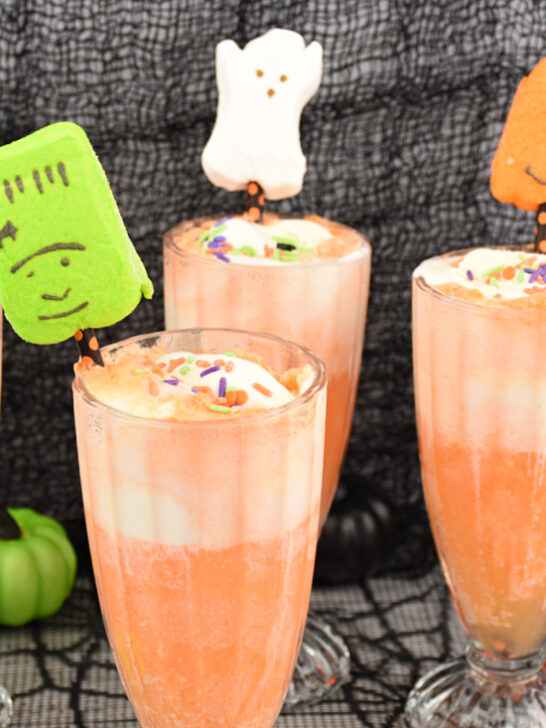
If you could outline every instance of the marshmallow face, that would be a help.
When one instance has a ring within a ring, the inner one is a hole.
[[[299,126],[302,109],[319,87],[322,71],[322,47],[316,41],[305,47],[305,40],[297,32],[281,29],[274,29],[248,43],[242,50],[231,39],[220,42],[216,49],[216,72],[219,98],[216,121],[210,138],[203,151],[202,165],[206,175],[213,184],[231,191],[243,190],[251,180],[261,185],[267,198],[273,200],[296,195],[301,189],[307,163],[300,146]]]

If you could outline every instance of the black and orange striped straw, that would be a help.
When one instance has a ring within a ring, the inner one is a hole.
[[[247,214],[253,222],[262,222],[264,213],[265,201],[265,196],[263,188],[256,181],[250,181],[247,186],[247,196],[246,198]]]
[[[93,365],[104,366],[104,362],[100,351],[100,347],[94,329],[90,328],[87,328],[82,330],[78,330],[74,336],[77,344],[80,355],[80,361],[83,366],[86,367]]]
[[[540,205],[537,212],[534,246],[536,253],[546,253],[546,202]]]

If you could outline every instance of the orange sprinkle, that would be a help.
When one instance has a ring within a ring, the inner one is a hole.
[[[515,277],[515,272],[516,272],[514,267],[512,266],[508,266],[503,269],[502,274],[503,278],[509,280]]]
[[[260,211],[258,207],[253,206],[253,207],[248,208],[247,212],[250,219],[252,220],[256,220],[258,219],[260,215]]]
[[[162,368],[161,369],[166,367],[167,366],[165,362],[159,362],[155,365],[160,368]]]
[[[92,358],[86,355],[80,359],[81,368],[86,369],[93,367],[94,363]]]
[[[236,390],[235,395],[235,404],[241,405],[245,404],[248,400],[248,395],[246,391],[242,390]]]
[[[225,367],[225,371],[228,373],[232,371],[234,367],[234,363],[230,361],[226,363]]]
[[[252,387],[265,396],[270,397],[272,396],[272,391],[267,388],[261,384],[259,383],[253,383]]]
[[[157,383],[153,380],[149,380],[148,385],[149,390],[149,394],[152,396],[157,396],[159,393],[159,388]]]
[[[223,359],[217,359],[213,361],[214,366],[224,366],[225,364],[225,363]]]
[[[83,337],[83,332],[80,330],[78,330],[74,335],[76,341],[81,341]]]
[[[205,360],[204,360],[199,359],[195,361],[195,365],[198,367],[203,368],[207,368],[211,366],[210,362]]]
[[[236,392],[235,390],[231,390],[227,392],[225,397],[227,406],[231,406],[236,403]]]
[[[170,373],[176,368],[181,365],[185,363],[186,359],[185,357],[178,357],[180,358],[173,359],[169,362],[167,371]]]
[[[254,195],[257,194],[258,190],[258,186],[256,182],[249,182],[247,188],[247,190],[250,195]]]
[[[96,352],[99,348],[98,340],[97,340],[96,336],[93,336],[89,339],[88,344],[90,349]]]
[[[274,250],[273,252],[273,248],[266,244],[264,246],[265,257],[272,257]]]
[[[537,220],[540,225],[544,225],[546,222],[546,214],[543,210],[542,212],[540,212],[537,218]]]

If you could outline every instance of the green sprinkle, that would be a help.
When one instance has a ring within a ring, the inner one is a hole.
[[[238,388],[236,386],[230,385],[226,387],[226,392],[231,391],[237,391]]]
[[[214,237],[225,230],[226,228],[226,223],[224,223],[216,227],[211,228],[209,232],[213,235],[211,236]]]
[[[523,283],[525,278],[525,273],[523,269],[518,270],[517,281],[519,283]]]
[[[195,356],[191,355],[186,358],[187,363],[190,364],[194,362],[195,360]]]
[[[235,357],[235,354],[231,352],[227,351],[222,353],[223,356],[234,357]]]
[[[487,282],[491,285],[498,288],[499,286],[499,284],[496,278],[493,277]]]
[[[526,260],[524,259],[528,256],[524,255],[526,254],[520,253],[518,255],[519,260]]]
[[[190,369],[191,368],[189,364],[185,364],[179,368],[179,370],[180,374],[184,375],[187,374]]]
[[[495,267],[482,274],[483,279],[484,278],[488,278],[493,275],[493,274],[501,271],[505,269],[505,265],[502,264]]]
[[[255,256],[255,251],[252,247],[247,245],[248,246],[243,246],[238,249],[239,250],[241,254],[245,253],[250,257],[251,257]]]
[[[139,368],[138,368],[134,370],[135,371],[133,372],[138,374],[142,372],[143,370]]]
[[[211,232],[212,231],[208,230],[200,236],[197,242],[202,245],[203,244],[207,242],[211,239]]]
[[[235,255],[242,255],[242,253],[240,249],[235,249],[235,248],[228,252],[230,256]]]
[[[230,412],[230,407],[228,407],[220,405],[210,404],[209,409],[213,411],[225,413]]]
[[[280,259],[280,254],[279,249],[275,248],[275,249],[273,252],[273,259],[279,261]]]

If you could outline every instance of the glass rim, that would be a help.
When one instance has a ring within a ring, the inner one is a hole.
[[[363,233],[345,224],[323,218],[329,222],[332,222],[357,234],[360,239],[360,246],[347,255],[342,257],[305,263],[298,262],[275,265],[264,263],[235,263],[234,265],[243,269],[274,270],[321,268],[346,264],[359,260],[367,254],[371,255],[372,247],[368,237]],[[171,231],[176,227],[192,222],[202,222],[214,219],[221,219],[234,213],[219,213],[211,215],[207,215],[182,221],[168,230],[163,235],[163,249],[167,248],[183,259],[197,260],[204,265],[218,267],[220,262],[215,259],[179,247],[170,236]],[[275,213],[282,219],[304,218],[304,214],[285,214]]]
[[[423,276],[416,276],[413,270],[412,279],[416,286],[426,293],[451,305],[475,311],[492,314],[496,316],[517,317],[535,315],[542,312],[546,314],[546,309],[532,308],[534,309],[519,308],[507,306],[478,303],[443,292],[426,282]],[[536,253],[533,248],[527,251],[526,246],[511,244],[491,246],[481,245],[451,250],[441,254],[424,259],[419,265],[424,262],[438,260],[451,257],[462,256],[477,249],[482,248],[520,252]]]
[[[72,384],[73,397],[78,394],[86,404],[96,409],[113,414],[118,419],[134,422],[153,424],[154,427],[179,428],[190,427],[235,426],[242,420],[246,423],[250,418],[257,422],[282,415],[288,411],[302,407],[312,400],[321,390],[325,390],[327,383],[326,368],[323,362],[307,347],[269,333],[219,327],[191,327],[182,329],[161,330],[127,338],[100,348],[102,354],[110,351],[162,336],[183,333],[198,335],[202,332],[251,336],[278,344],[284,348],[304,354],[313,369],[313,379],[305,391],[282,405],[261,410],[252,410],[245,414],[224,419],[217,418],[203,419],[169,420],[137,415],[107,404],[96,397],[88,390],[80,375],[76,372]]]

